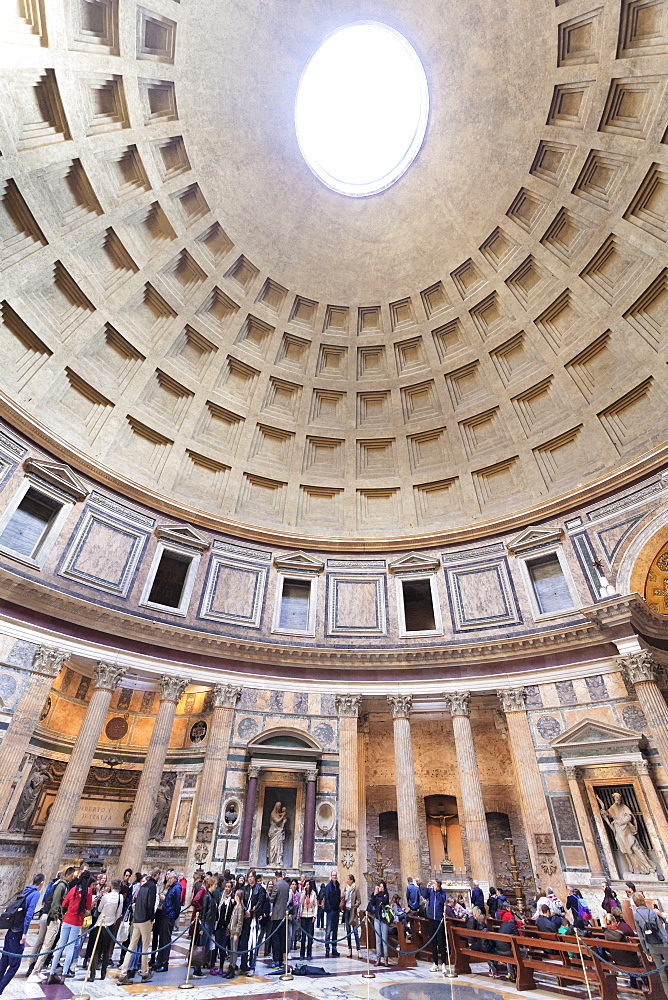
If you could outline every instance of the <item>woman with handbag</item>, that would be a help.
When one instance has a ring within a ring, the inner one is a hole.
[[[376,942],[376,966],[382,965],[383,951],[385,958],[385,965],[389,967],[389,953],[388,949],[389,929],[388,911],[392,915],[386,883],[381,879],[376,886],[374,893],[370,899],[366,909],[371,917],[372,915]]]
[[[344,921],[346,933],[349,956],[347,957],[352,958],[352,942],[351,935],[354,935],[358,959],[361,959],[361,955],[358,926],[359,924],[359,917],[358,913],[361,902],[361,896],[355,881],[355,875],[349,874],[347,878],[347,883],[345,887],[345,893],[342,899],[342,908],[344,912]]]
[[[195,911],[195,897],[193,901],[193,911],[199,913],[199,923],[197,940],[194,947],[192,959],[193,969],[193,977],[199,978],[204,976],[203,967],[211,967],[211,953],[215,947],[215,925],[217,914],[217,909],[213,894],[217,886],[217,877],[208,875],[196,896],[200,896],[200,908]]]
[[[94,880],[93,874],[89,871],[84,871],[68,891],[63,900],[63,920],[57,948],[54,953],[47,985],[62,984],[63,980],[55,973],[61,956],[65,950],[65,956],[63,965],[65,978],[73,978],[75,974],[72,965],[74,957],[74,951],[77,939],[82,932],[85,914],[91,909],[93,896],[90,885]]]
[[[300,895],[299,915],[302,933],[300,952],[300,959],[312,960],[313,938],[316,918],[318,911],[318,894],[315,879],[308,878]]]

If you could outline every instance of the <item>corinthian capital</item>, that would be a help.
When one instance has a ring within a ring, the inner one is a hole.
[[[160,680],[160,695],[161,701],[169,701],[178,704],[189,682],[189,678],[183,678],[167,675],[163,675]]]
[[[409,719],[412,706],[412,695],[388,695],[387,697],[393,719],[404,718]]]
[[[212,688],[211,695],[211,701],[213,708],[223,707],[226,708],[235,708],[241,696],[242,688],[237,686],[217,684]]]
[[[339,717],[351,717],[356,718],[358,717],[361,704],[361,696],[347,694],[341,695],[337,694],[335,697],[335,704]]]
[[[124,668],[116,664],[110,664],[103,661],[99,661],[94,670],[95,689],[105,689],[113,692],[117,687],[124,673]]]
[[[470,716],[470,692],[451,692],[444,695],[447,708],[452,716]]]
[[[661,671],[661,667],[646,649],[626,655],[617,657],[616,660],[620,667],[625,673],[631,683],[634,684],[645,681],[656,681]]]
[[[525,693],[522,687],[508,689],[498,690],[497,693],[502,705],[503,711],[507,713],[521,711],[525,711]]]
[[[33,656],[32,667],[35,672],[41,673],[55,678],[70,655],[64,651],[43,646],[39,646],[35,651]]]

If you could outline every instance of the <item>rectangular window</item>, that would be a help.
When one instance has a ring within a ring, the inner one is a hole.
[[[192,561],[191,557],[187,555],[168,550],[163,550],[152,583],[148,599],[149,603],[176,609],[180,607],[186,582]]]
[[[526,562],[527,567],[538,606],[541,614],[553,613],[574,607],[567,581],[556,553],[552,553]]]
[[[436,629],[436,625],[431,584],[429,579],[401,580],[406,632],[419,632],[432,631]]]
[[[30,487],[5,526],[0,537],[0,546],[25,557],[34,558],[46,537],[51,526],[62,508],[62,504]]]
[[[285,578],[283,583],[279,619],[279,628],[284,630],[305,632],[309,630],[309,619],[311,588],[311,581],[298,579],[291,579]]]

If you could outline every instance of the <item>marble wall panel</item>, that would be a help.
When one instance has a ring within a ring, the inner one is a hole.
[[[338,575],[330,574],[328,580],[327,596],[328,606],[328,630],[330,634],[346,635],[385,634],[387,630],[385,583],[384,576],[371,577],[358,576],[349,573]]]
[[[202,601],[201,617],[243,626],[259,628],[263,597],[266,586],[268,568],[264,566],[256,566],[226,557],[214,554],[210,563]]]
[[[502,624],[519,624],[521,620],[509,574],[507,560],[503,558],[464,566],[448,566],[445,570],[453,613],[455,630],[461,631],[473,628],[491,627]]]
[[[127,596],[134,578],[134,574],[148,538],[147,533],[93,511],[86,511],[66,551],[60,570],[60,575],[92,587],[123,597]]]

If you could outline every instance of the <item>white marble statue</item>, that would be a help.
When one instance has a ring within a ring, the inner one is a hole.
[[[614,792],[612,796],[613,801],[610,807],[606,809],[603,803],[597,797],[602,817],[612,831],[618,849],[623,856],[629,873],[642,874],[655,874],[655,867],[640,844],[637,835],[638,831],[636,818],[628,806],[623,802],[620,792]]]
[[[285,838],[285,829],[287,821],[287,810],[280,801],[277,801],[270,815],[270,821],[268,833],[267,860],[267,866],[282,867],[283,863],[283,859]]]

